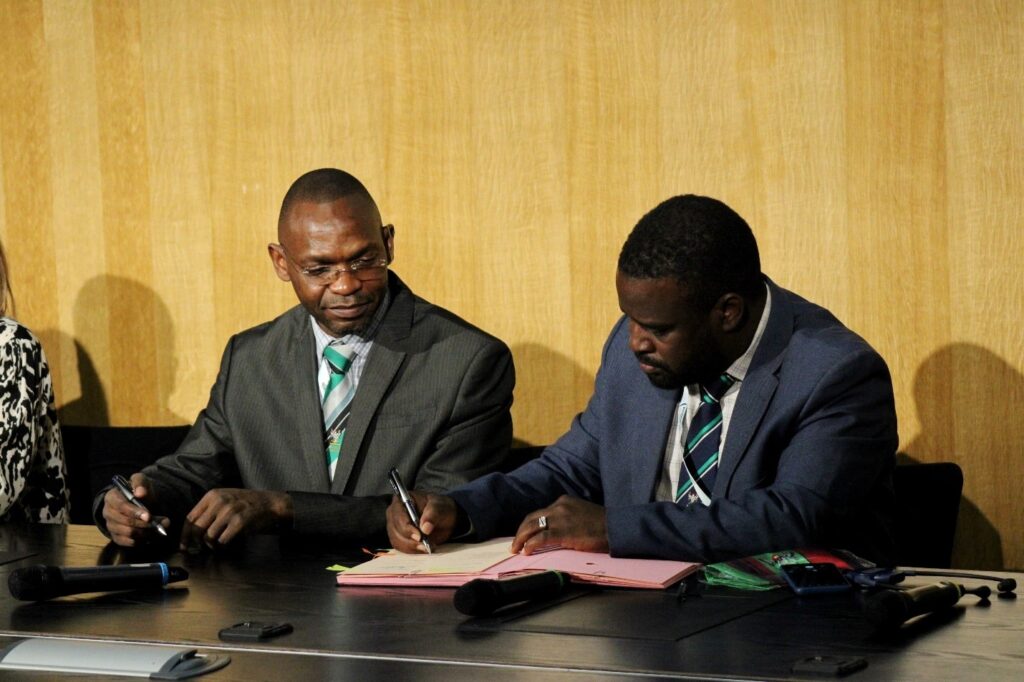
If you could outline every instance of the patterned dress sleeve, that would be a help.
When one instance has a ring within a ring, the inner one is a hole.
[[[17,520],[50,523],[64,523],[67,519],[69,503],[64,454],[55,408],[51,376],[41,345],[28,329],[9,319],[3,318],[0,322],[0,520]]]

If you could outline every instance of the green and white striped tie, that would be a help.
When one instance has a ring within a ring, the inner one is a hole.
[[[322,400],[325,431],[325,447],[330,479],[333,479],[344,437],[352,400],[355,393],[355,382],[349,373],[355,354],[354,348],[336,341],[324,348],[323,356],[327,363],[330,375]]]
[[[720,445],[723,425],[723,415],[721,399],[736,380],[727,374],[722,374],[718,379],[707,386],[700,386],[701,400],[682,443],[684,450],[679,477],[679,486],[674,497],[677,503],[683,501],[683,507],[700,501],[705,505],[709,504],[718,466]],[[681,420],[679,425],[681,434]]]

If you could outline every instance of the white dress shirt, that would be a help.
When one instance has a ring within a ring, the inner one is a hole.
[[[674,496],[681,481],[680,475],[687,476],[682,464],[684,452],[678,433],[677,425],[682,423],[682,432],[686,433],[701,400],[699,383],[686,386],[674,413],[664,453],[662,469],[656,491],[656,501],[674,501]],[[724,450],[730,419],[744,379],[762,336],[771,310],[771,291],[765,283],[767,294],[766,303],[753,338],[746,351],[729,366],[725,373],[735,379],[735,383],[727,390],[720,401],[723,419],[719,454],[719,468],[721,464],[721,454]]]

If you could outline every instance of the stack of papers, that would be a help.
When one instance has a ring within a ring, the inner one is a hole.
[[[394,550],[338,575],[338,585],[458,587],[476,578],[498,579],[547,570],[556,570],[570,574],[574,582],[649,589],[662,589],[701,568],[701,564],[678,561],[614,558],[606,554],[586,552],[556,548],[529,555],[510,554],[512,538],[500,538],[477,544],[458,544],[442,545],[432,554],[403,554]]]

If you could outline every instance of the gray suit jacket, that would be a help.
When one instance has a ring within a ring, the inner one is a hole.
[[[576,417],[569,431],[535,460],[507,475],[493,474],[450,493],[469,516],[480,537],[513,533],[525,514],[550,504],[563,493],[605,505],[611,553],[710,562],[769,551],[811,546],[845,548],[877,561],[887,561],[892,551],[891,523],[894,505],[891,476],[897,442],[896,419],[890,374],[880,355],[824,309],[770,283],[773,309],[734,408],[709,507],[653,501],[671,421],[681,391],[655,388],[646,378],[629,348],[627,320],[621,318],[608,339],[592,397],[585,411]]]
[[[512,437],[511,407],[515,373],[508,346],[456,316],[417,297],[392,272],[390,279],[391,302],[360,378],[334,480],[329,480],[324,447],[324,430],[316,379],[315,342],[308,313],[299,305],[274,320],[236,335],[228,343],[208,404],[177,451],[142,470],[153,481],[153,513],[168,515],[176,525],[209,489],[224,487],[289,491],[294,504],[294,533],[331,536],[344,541],[386,541],[385,510],[391,498],[386,472],[396,466],[409,488],[441,492],[503,466]]]

